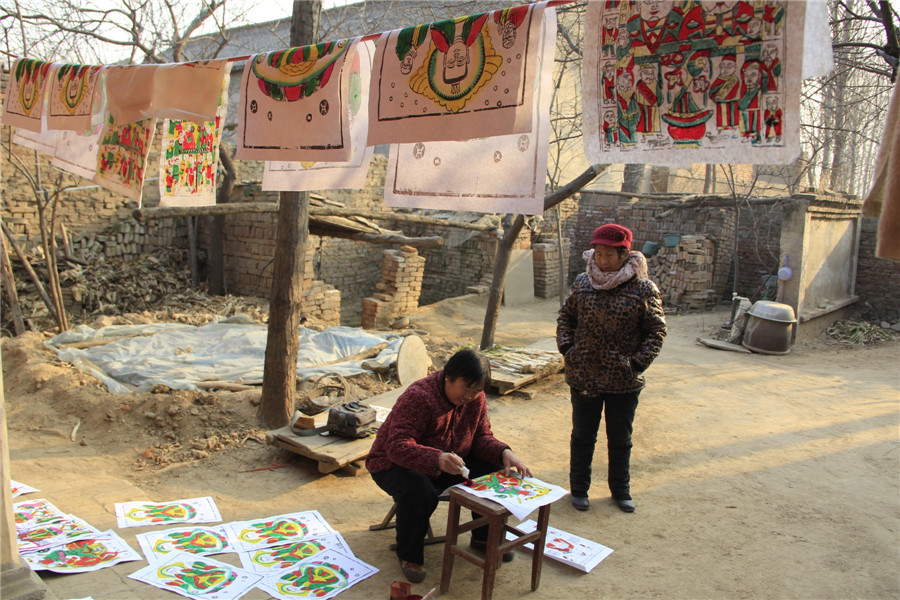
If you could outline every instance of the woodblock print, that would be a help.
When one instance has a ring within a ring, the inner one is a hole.
[[[36,132],[42,131],[42,117],[44,112],[45,96],[45,90],[51,66],[50,62],[24,58],[17,59],[11,69],[3,106],[2,123]]]

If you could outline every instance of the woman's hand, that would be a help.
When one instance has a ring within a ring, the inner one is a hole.
[[[460,474],[461,468],[465,466],[464,460],[459,456],[451,452],[445,452],[439,455],[439,469],[443,472],[455,475]]]
[[[502,457],[504,468],[504,472],[507,477],[511,474],[511,469],[515,469],[518,473],[520,477],[531,477],[532,475],[531,471],[518,459],[511,449],[507,448],[502,452]]]

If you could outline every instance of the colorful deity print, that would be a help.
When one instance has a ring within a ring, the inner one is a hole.
[[[18,60],[13,64],[10,74],[10,78],[5,97],[3,115],[4,124],[27,129],[31,131],[40,132],[42,128],[41,122],[44,111],[44,93],[51,66],[51,62],[23,58]]]
[[[208,554],[222,552],[228,545],[227,537],[222,534],[202,528],[197,528],[189,531],[175,532],[162,539],[156,541],[153,546],[153,552],[161,554],[165,554],[174,551],[180,550],[195,554]]]
[[[177,562],[161,566],[158,570],[159,577],[168,585],[186,592],[191,595],[205,595],[219,590],[231,584],[238,577],[234,571],[223,566],[219,563],[213,564],[199,560],[188,562]]]
[[[196,516],[196,509],[189,505],[182,503],[170,503],[172,504],[156,505],[149,504],[144,507],[136,508],[132,509],[126,513],[128,518],[137,521],[149,521],[150,523],[181,522],[187,521]]]
[[[309,528],[301,520],[293,518],[283,518],[253,523],[250,527],[241,531],[239,537],[241,541],[253,544],[263,543],[268,544],[277,543],[306,536]]]
[[[340,565],[314,561],[305,564],[280,576],[276,584],[278,591],[286,595],[304,597],[320,598],[342,589],[348,585],[348,573],[339,566]]]
[[[120,527],[140,526],[170,523],[200,523],[221,521],[221,517],[211,497],[203,497],[161,503],[153,502],[133,502],[116,504],[116,513]]]
[[[120,562],[140,560],[140,555],[130,548],[124,540],[113,531],[106,532],[90,537],[81,537],[63,544],[29,553],[22,554],[22,558],[35,570],[47,570],[62,573],[76,573],[92,571],[111,566]]]
[[[521,501],[527,499],[533,500],[550,493],[551,489],[537,484],[531,481],[512,475],[507,476],[501,472],[497,472],[473,480],[469,487],[475,490],[491,492],[498,498],[510,499],[516,501]]]
[[[293,102],[305,97],[309,97],[319,89],[326,86],[335,68],[343,58],[350,46],[349,40],[338,40],[300,47],[296,47],[258,55],[252,60],[252,71],[256,77],[259,88],[266,96],[275,100]]]

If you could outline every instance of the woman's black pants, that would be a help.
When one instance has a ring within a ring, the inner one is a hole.
[[[570,443],[570,488],[572,495],[586,497],[591,484],[591,467],[601,419],[605,408],[608,457],[608,486],[614,498],[630,497],[630,458],[632,446],[633,422],[640,392],[620,394],[604,394],[596,396],[587,396],[571,389],[572,417],[572,431]]]

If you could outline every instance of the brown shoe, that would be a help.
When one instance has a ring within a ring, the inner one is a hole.
[[[413,583],[420,583],[426,578],[426,571],[423,565],[421,565],[401,560],[400,563],[400,567],[407,580]]]

